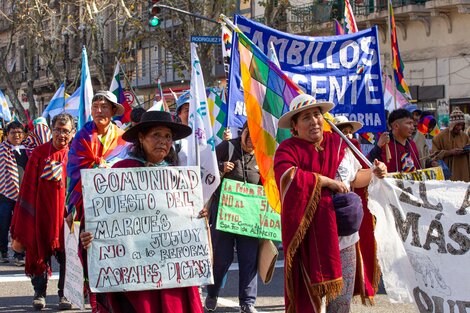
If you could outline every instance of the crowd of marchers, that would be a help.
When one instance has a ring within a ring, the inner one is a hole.
[[[373,240],[373,219],[367,209],[366,189],[374,175],[381,179],[391,172],[411,172],[430,167],[441,167],[447,179],[470,182],[469,162],[470,140],[465,125],[465,115],[457,108],[451,112],[448,126],[430,139],[430,133],[436,129],[436,119],[413,106],[392,111],[387,117],[387,131],[376,135],[378,140],[367,156],[374,168],[369,168],[361,153],[359,132],[363,125],[339,115],[334,121],[341,134],[328,130],[324,115],[335,106],[328,102],[319,102],[309,95],[302,94],[292,100],[289,111],[280,118],[278,127],[290,130],[292,136],[279,145],[274,156],[274,171],[281,198],[282,247],[284,251],[285,305],[287,312],[348,312],[354,295],[360,295],[364,303],[373,299],[380,275],[375,254],[370,245]],[[130,124],[120,128],[113,121],[113,117],[123,115],[124,108],[110,91],[97,91],[92,99],[91,120],[77,131],[75,118],[66,113],[57,114],[49,122],[41,117],[28,127],[15,120],[4,125],[0,153],[0,262],[23,266],[34,290],[32,305],[37,310],[45,309],[48,279],[51,274],[51,258],[55,257],[60,266],[58,286],[59,310],[72,309],[72,304],[64,295],[65,267],[64,224],[80,221],[80,257],[84,266],[84,277],[87,278],[87,251],[94,239],[93,233],[86,231],[80,169],[186,166],[189,137],[193,130],[188,126],[189,92],[184,93],[176,102],[176,118],[166,111],[146,111],[140,107],[132,110]],[[220,231],[216,228],[221,187],[219,186],[208,204],[200,210],[198,217],[208,219],[213,253],[212,269],[214,284],[205,287],[207,295],[202,299],[200,286],[128,292],[92,293],[86,283],[84,288],[93,312],[200,312],[217,310],[219,293],[236,252],[239,268],[239,298],[240,312],[256,312],[258,238]],[[262,181],[256,161],[250,130],[246,123],[236,135],[226,130],[224,140],[215,149],[222,178],[262,185]],[[359,212],[360,218],[353,218],[350,212]],[[14,254],[9,255],[9,240]]]

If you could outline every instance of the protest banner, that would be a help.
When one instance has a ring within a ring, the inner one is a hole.
[[[64,236],[66,259],[64,291],[64,296],[73,304],[83,310],[85,309],[84,298],[84,280],[83,267],[78,253],[79,243],[78,245],[79,240],[80,222],[74,222],[73,227],[74,231],[72,233],[66,221],[64,221]]]
[[[224,179],[222,185],[219,203],[216,229],[227,232],[244,235],[252,237],[281,241],[281,229],[280,214],[271,208],[268,204],[263,186],[228,179]]]
[[[415,302],[420,312],[465,312],[470,306],[470,295],[468,291],[467,280],[470,276],[469,263],[470,235],[470,187],[469,183],[431,180],[420,182],[387,178],[382,180],[375,179],[369,187],[369,210],[377,217],[375,233],[379,261],[387,294],[392,302]]]
[[[202,196],[202,187],[199,167],[148,167],[144,168],[112,169],[93,169],[81,170],[85,216],[85,230],[93,233],[94,238],[88,252],[88,268],[90,289],[94,292],[105,292],[162,289],[210,284],[213,282],[211,256],[206,220],[197,218],[198,214],[203,207]]]
[[[285,33],[266,26],[239,15],[235,15],[235,22],[245,35],[267,55],[272,42],[281,68],[305,93],[313,95],[319,101],[329,101],[335,104],[334,110],[329,111],[335,115],[346,115],[350,121],[359,121],[365,125],[360,132],[383,132],[386,128],[379,46],[377,26],[351,34],[339,36],[311,37]],[[228,90],[228,126],[235,126],[241,128],[246,119],[243,90],[241,86],[240,67],[240,55],[238,49],[232,49]],[[234,33],[232,47],[238,47],[238,36]]]
[[[432,180],[444,180],[444,176],[443,171],[441,167],[431,167],[433,168],[428,168],[407,173],[403,172],[399,172],[389,173],[386,175],[391,178],[400,179],[419,181]]]

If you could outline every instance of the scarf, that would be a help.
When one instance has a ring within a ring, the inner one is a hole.
[[[52,139],[52,135],[50,129],[47,124],[43,123],[37,123],[36,125],[35,123],[33,130],[25,140],[25,144],[31,147],[36,147],[48,142]]]
[[[321,306],[321,298],[326,296],[327,301],[339,295],[343,287],[341,268],[341,263],[335,213],[330,190],[322,187],[321,175],[334,179],[337,169],[344,155],[345,143],[341,144],[339,135],[331,133],[324,132],[322,141],[318,146],[299,138],[293,137],[282,142],[276,152],[274,162],[276,181],[281,194],[281,202],[282,240],[285,251],[285,296],[286,312],[320,312]]]
[[[73,140],[70,148],[69,159],[67,166],[68,186],[67,207],[69,213],[74,213],[78,220],[83,216],[83,203],[80,170],[101,167],[110,167],[116,162],[124,158],[127,154],[128,143],[121,138],[123,131],[113,124],[111,124],[103,144],[98,137],[97,129],[94,122],[87,122],[84,126],[78,133]]]
[[[16,160],[14,153],[14,146],[5,140],[4,142],[0,143],[0,193],[11,200],[16,201],[18,197],[20,185],[19,182],[19,175],[18,168]],[[28,146],[25,146],[25,149],[28,156],[31,154],[32,148]]]

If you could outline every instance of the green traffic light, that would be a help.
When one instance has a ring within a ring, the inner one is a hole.
[[[149,25],[152,27],[157,27],[160,23],[160,21],[158,17],[154,16],[152,17],[151,17],[149,21]]]

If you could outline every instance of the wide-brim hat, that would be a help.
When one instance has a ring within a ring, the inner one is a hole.
[[[334,123],[338,128],[345,125],[350,125],[352,128],[352,132],[354,133],[356,132],[363,127],[363,124],[359,122],[355,121],[349,121],[348,117],[344,116],[336,116],[334,119]]]
[[[306,94],[302,94],[295,97],[291,102],[289,106],[289,111],[282,115],[278,122],[278,128],[291,129],[291,120],[294,115],[303,111],[309,109],[317,107],[321,109],[321,113],[324,114],[331,110],[334,106],[334,104],[330,102],[317,102],[313,96]]]
[[[116,106],[116,110],[114,114],[114,116],[120,116],[124,114],[125,113],[125,109],[123,105],[119,103],[118,102],[116,95],[109,91],[103,90],[101,91],[99,91],[94,94],[94,97],[101,96],[105,98],[109,101],[115,106]]]
[[[170,113],[163,111],[148,111],[143,114],[139,123],[133,126],[125,132],[122,136],[123,139],[128,142],[132,142],[137,139],[138,133],[144,129],[150,127],[154,127],[161,126],[168,127],[172,132],[173,140],[178,140],[184,138],[188,136],[192,133],[192,129],[186,125],[174,122]]]

